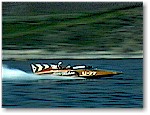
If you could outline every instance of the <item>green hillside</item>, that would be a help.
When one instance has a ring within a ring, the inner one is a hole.
[[[129,53],[143,50],[143,8],[142,3],[131,4],[129,3],[125,5],[120,4],[120,5],[107,5],[102,9],[98,10],[76,11],[72,12],[60,11],[50,12],[42,14],[43,13],[34,12],[29,14],[25,13],[27,15],[3,15],[2,20],[2,46],[3,50],[22,50],[39,49],[43,49],[44,51],[55,52],[59,51],[72,52],[95,51],[114,51],[120,53]]]

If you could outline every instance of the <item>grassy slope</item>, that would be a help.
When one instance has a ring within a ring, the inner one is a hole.
[[[96,12],[90,13],[92,12],[86,13],[83,12],[79,13],[62,14],[56,13],[58,14],[31,16],[3,16],[3,49],[43,49],[51,51],[59,51],[64,50],[70,52],[75,52],[93,50],[97,51],[101,50],[112,51],[123,52],[128,53],[134,51],[142,50],[142,40],[143,42],[142,33],[143,28],[142,25],[142,7],[128,7],[126,8],[118,9],[106,11]]]

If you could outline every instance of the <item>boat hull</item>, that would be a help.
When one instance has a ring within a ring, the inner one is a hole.
[[[48,74],[62,76],[68,76],[73,77],[71,76],[81,77],[89,79],[94,79],[104,77],[109,77],[115,75],[122,74],[118,72],[107,71],[103,70],[71,70],[67,69],[65,70],[46,70],[35,73],[35,74],[42,75],[46,75]]]
[[[101,70],[79,70],[78,73],[79,73],[79,77],[82,77],[90,79],[97,78],[105,77],[109,77],[114,75],[118,75],[122,73],[109,71]]]

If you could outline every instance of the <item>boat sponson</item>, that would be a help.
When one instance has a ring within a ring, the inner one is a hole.
[[[84,69],[80,70],[82,69],[78,70],[73,70],[69,69],[61,70],[47,70],[49,69],[45,70],[35,73],[36,74],[40,75],[44,74],[42,75],[47,74],[51,74],[59,72],[63,72],[74,71],[76,74],[76,76],[81,77],[92,79],[95,78],[106,77],[120,74],[123,74],[119,72],[115,72],[103,70],[82,70]]]
[[[79,77],[92,78],[96,78],[105,77],[109,77],[110,76],[122,74],[121,72],[116,72],[101,70],[77,70],[78,74],[79,72]]]

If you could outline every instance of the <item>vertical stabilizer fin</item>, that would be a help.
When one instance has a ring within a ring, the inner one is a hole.
[[[35,72],[33,73],[39,72],[45,69],[50,68],[51,67],[47,64],[31,64],[32,71]]]
[[[35,73],[36,73],[38,68],[33,64],[31,64],[32,71]]]

